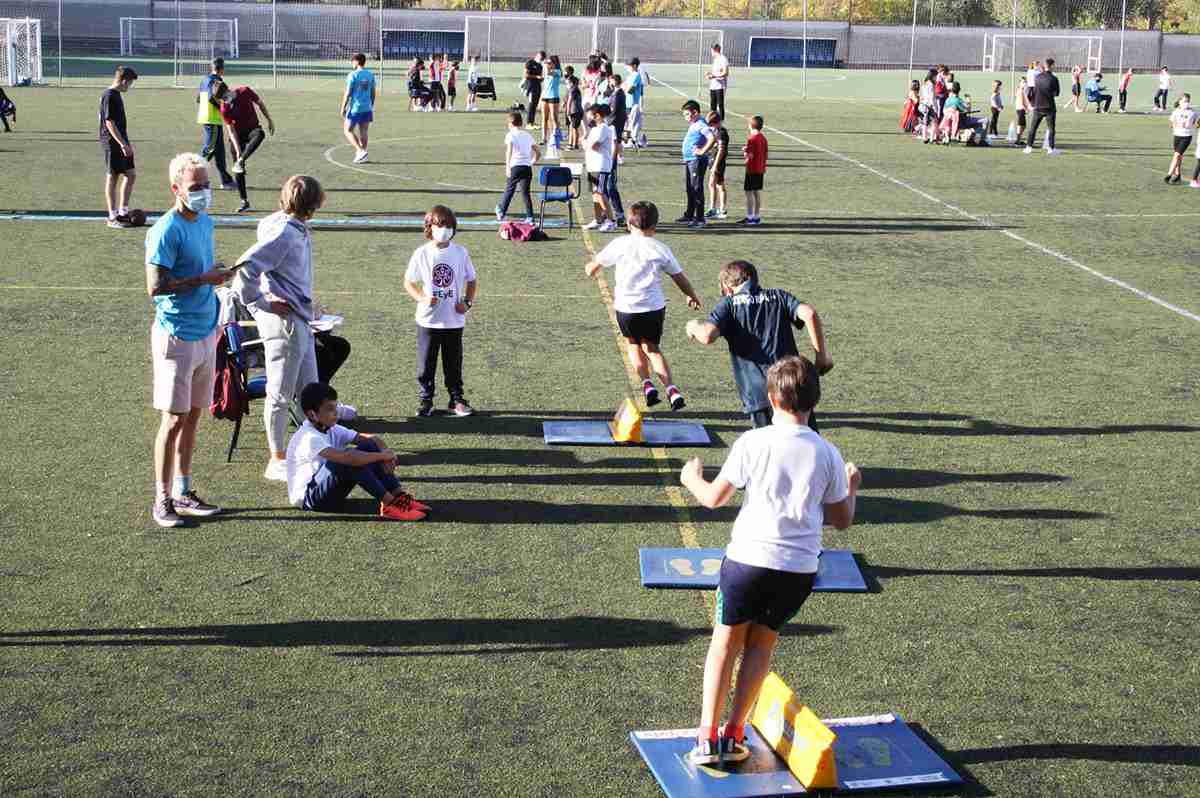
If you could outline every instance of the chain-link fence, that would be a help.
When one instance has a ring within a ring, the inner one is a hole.
[[[597,49],[623,59],[636,55],[645,63],[695,63],[707,60],[709,45],[720,40],[732,65],[892,69],[940,62],[957,68],[1005,71],[1031,58],[1060,53],[1058,61],[1111,70],[1123,67],[1154,71],[1166,63],[1174,72],[1200,72],[1200,35],[1176,34],[1194,21],[1173,20],[1162,0],[825,0],[427,0],[356,0],[296,2],[273,0],[0,0],[0,17],[40,19],[43,82],[54,85],[107,83],[118,63],[136,66],[145,85],[192,85],[214,55],[236,60],[238,75],[250,75],[264,85],[303,87],[306,80],[343,75],[350,54],[364,51],[382,70],[385,89],[401,89],[405,61],[417,52],[446,51],[478,54],[483,61],[516,62],[542,49],[576,63]]]

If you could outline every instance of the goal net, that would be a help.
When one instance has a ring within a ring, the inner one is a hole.
[[[149,56],[178,57],[182,60],[200,60],[206,62],[216,57],[239,58],[238,19],[157,17],[153,18],[121,17],[120,22],[120,55],[125,56]]]
[[[523,62],[542,49],[549,55],[558,55],[564,64],[584,61],[597,47],[597,23],[592,18],[481,16],[466,16],[464,49],[466,56],[474,55],[483,63],[490,65],[493,61],[504,62]]]
[[[41,39],[41,20],[33,18],[0,18],[0,34],[3,38],[0,50],[0,77],[9,87],[36,83],[43,81]]]
[[[747,67],[758,67],[771,66],[832,68],[836,66],[837,39],[829,38],[817,38],[762,36],[750,36],[747,61]]]
[[[982,67],[985,72],[995,72],[1013,69],[1021,70],[1031,62],[1053,58],[1060,71],[1069,72],[1073,65],[1082,65],[1089,74],[1102,71],[1103,38],[1099,36],[1073,35],[996,33],[985,34],[984,51]]]
[[[615,32],[613,59],[618,65],[636,56],[642,64],[702,64],[710,61],[710,49],[713,44],[720,44],[724,52],[723,30],[703,28],[636,28],[616,27]]]

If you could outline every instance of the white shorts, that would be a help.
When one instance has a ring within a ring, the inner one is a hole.
[[[206,338],[195,341],[186,341],[171,335],[155,322],[152,326],[151,341],[153,372],[153,407],[158,410],[183,415],[192,409],[209,406],[212,401],[215,375],[216,345],[219,336],[216,330]]]

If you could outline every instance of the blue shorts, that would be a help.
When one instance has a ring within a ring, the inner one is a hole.
[[[606,196],[610,195],[612,185],[611,176],[611,172],[589,172],[588,177],[590,186],[592,192]]]
[[[743,564],[727,557],[722,560],[716,606],[716,622],[730,626],[751,622],[779,631],[799,610],[812,591],[816,574],[784,571]]]
[[[367,111],[368,112],[353,113],[347,112],[346,117],[351,127],[359,126],[363,124],[373,122],[373,112]]]

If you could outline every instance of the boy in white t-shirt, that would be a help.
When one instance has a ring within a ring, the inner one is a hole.
[[[530,190],[532,178],[532,167],[542,156],[531,134],[524,129],[523,118],[520,112],[513,111],[508,114],[508,131],[505,137],[505,157],[507,184],[501,203],[495,207],[497,221],[503,221],[515,192],[520,189],[526,210],[525,223],[533,224],[533,206]]]
[[[478,80],[478,69],[477,56],[471,55],[469,59],[468,68],[468,95],[466,112],[475,112],[478,110],[476,104],[477,98],[476,91]]]
[[[1192,107],[1190,94],[1185,93],[1180,96],[1177,106],[1170,118],[1173,135],[1173,154],[1169,169],[1164,181],[1169,184],[1177,184],[1181,182],[1181,167],[1183,157],[1190,145],[1200,117]]]
[[[424,236],[427,242],[412,254],[404,278],[404,288],[416,303],[417,347],[417,379],[419,386],[419,404],[417,416],[432,416],[438,356],[440,351],[445,385],[449,393],[448,412],[458,416],[471,416],[474,411],[464,397],[462,372],[463,350],[462,338],[467,314],[472,308],[477,287],[476,274],[467,249],[451,241],[457,229],[455,213],[445,205],[434,205],[424,218]]]
[[[286,459],[289,501],[293,506],[312,511],[336,512],[342,509],[346,498],[357,484],[380,502],[379,516],[387,519],[412,521],[424,519],[430,508],[403,491],[394,475],[397,456],[378,438],[337,425],[338,407],[336,390],[324,383],[314,382],[307,385],[300,391],[300,404],[306,420],[289,440]]]
[[[816,368],[805,358],[790,356],[775,363],[768,372],[767,387],[774,424],[747,432],[736,440],[718,476],[711,483],[704,478],[702,462],[695,457],[682,468],[681,483],[708,509],[723,507],[740,487],[746,491],[721,567],[713,635],[705,664],[698,740],[688,758],[702,765],[742,761],[750,755],[744,741],[744,725],[768,671],[780,629],[795,615],[811,592],[818,567],[823,523],[845,530],[853,523],[861,475],[854,463],[844,463],[839,451],[807,426],[807,417],[821,396]],[[742,656],[728,720],[722,728],[718,726],[738,655]]]
[[[1173,80],[1170,74],[1168,67],[1162,66],[1158,80],[1158,88],[1154,96],[1154,110],[1165,112],[1168,110],[1168,101],[1169,93],[1174,86]]]
[[[612,171],[615,155],[615,131],[606,121],[610,110],[607,104],[597,103],[589,108],[587,113],[592,123],[584,142],[584,158],[593,200],[594,220],[584,225],[585,230],[599,229],[602,233],[617,229],[610,201]]]
[[[673,382],[669,365],[659,347],[663,330],[666,300],[662,290],[660,272],[669,275],[686,297],[689,308],[698,311],[702,304],[671,250],[655,237],[658,209],[652,202],[639,201],[632,205],[627,216],[629,234],[614,239],[585,265],[586,276],[593,277],[604,266],[615,267],[613,301],[620,332],[626,338],[628,359],[643,382],[643,391],[647,407],[657,405],[661,398],[650,377],[651,368],[664,386],[671,409],[680,411],[685,405],[684,397]]]

